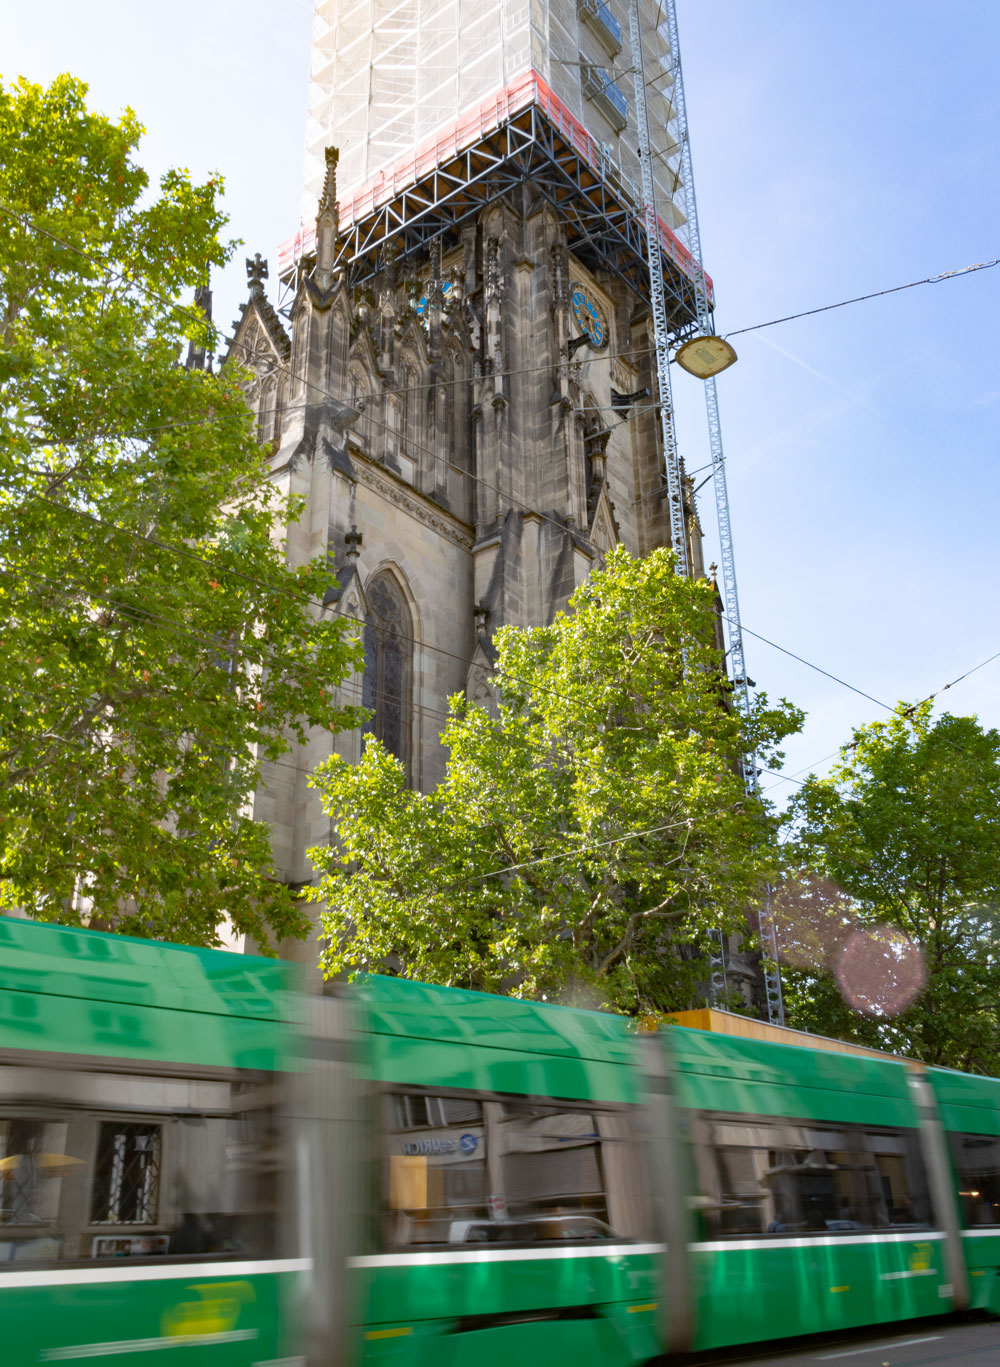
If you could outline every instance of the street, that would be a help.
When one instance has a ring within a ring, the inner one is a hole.
[[[778,1345],[743,1354],[726,1353],[698,1355],[689,1360],[704,1367],[871,1367],[941,1367],[955,1362],[960,1367],[997,1367],[1000,1362],[1000,1320],[972,1318],[965,1321],[946,1319],[915,1322],[901,1332],[895,1327],[880,1332],[866,1331],[855,1334],[812,1338],[806,1345],[801,1340],[783,1349]]]

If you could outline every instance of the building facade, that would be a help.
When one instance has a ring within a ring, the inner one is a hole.
[[[304,224],[279,255],[281,313],[265,295],[266,263],[250,262],[251,288],[230,353],[250,368],[261,439],[273,443],[273,478],[304,500],[305,514],[287,533],[291,561],[327,553],[341,585],[321,610],[354,618],[366,643],[366,665],[351,694],[374,711],[373,729],[405,764],[412,784],[426,790],[443,776],[445,756],[438,740],[452,693],[488,700],[492,634],[500,625],[549,622],[604,553],[619,541],[639,555],[671,543],[638,173],[627,17],[622,0],[442,0],[435,4],[317,0],[307,136]],[[308,847],[326,842],[331,831],[306,777],[335,747],[348,759],[359,756],[364,737],[317,734],[307,747],[266,770],[255,813],[270,824],[280,875],[294,885],[311,880]],[[671,327],[680,336],[694,319],[693,262],[678,238],[669,107],[669,57],[652,0],[641,0],[651,123],[659,129],[656,227],[667,279]],[[703,573],[698,519],[688,496],[684,508],[691,573]]]

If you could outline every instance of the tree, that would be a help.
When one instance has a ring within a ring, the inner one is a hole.
[[[916,706],[899,705],[890,720],[857,729],[829,778],[810,777],[792,808],[797,827],[789,850],[800,875],[778,900],[782,956],[798,965],[785,973],[786,1002],[794,1025],[918,1057],[929,1063],[994,1073],[1000,1071],[1000,930],[997,919],[1000,878],[1000,732],[983,729],[974,717],[933,716],[930,701]]]
[[[327,903],[321,919],[330,941],[323,960],[327,975],[394,964],[406,976],[538,998],[583,1000],[630,1013],[686,1006],[706,972],[701,958],[711,929],[740,929],[774,857],[773,820],[764,801],[746,797],[736,758],[752,749],[771,764],[780,739],[798,726],[801,715],[785,702],[773,709],[761,695],[747,724],[727,704],[727,687],[714,637],[716,607],[713,588],[676,575],[672,555],[662,550],[635,561],[619,546],[574,595],[570,611],[545,628],[502,628],[495,636],[494,712],[455,695],[442,739],[449,752],[445,779],[427,795],[409,790],[402,765],[371,738],[356,766],[333,757],[312,779],[338,832],[336,845],[310,851],[322,875],[311,896]]]
[[[276,760],[311,727],[354,725],[355,713],[334,706],[330,692],[357,664],[357,649],[343,624],[322,618],[317,602],[333,581],[320,560],[289,570],[273,529],[297,513],[269,484],[266,452],[259,451],[236,367],[219,374],[178,364],[186,339],[212,351],[217,338],[205,316],[181,302],[234,248],[221,240],[220,180],[196,186],[184,171],[169,171],[153,193],[135,155],[141,128],[130,110],[116,123],[87,109],[84,84],[64,75],[47,90],[24,81],[0,90],[0,612],[0,903],[55,922],[83,920],[128,933],[211,944],[223,917],[261,942],[306,930],[304,910],[274,876],[267,829],[248,815],[261,759]]]

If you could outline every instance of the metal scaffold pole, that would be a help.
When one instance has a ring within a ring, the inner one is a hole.
[[[669,350],[670,341],[663,274],[661,239],[657,208],[647,102],[645,72],[638,0],[630,0],[629,13],[644,220],[652,311],[663,452],[669,505],[671,538],[677,557],[677,573],[687,576],[690,572],[684,511],[683,473],[675,434]],[[725,942],[720,930],[711,934],[709,949],[709,986],[711,1002],[716,1003],[722,998],[726,987]]]
[[[681,466],[674,425],[669,353],[670,336],[668,326],[659,223],[657,211],[643,62],[638,0],[630,0],[629,13],[643,201],[643,210],[650,284],[650,301],[654,327],[654,341],[663,455],[669,508],[671,539],[677,558],[677,573],[685,575],[689,573]]]
[[[720,545],[720,567],[729,646],[729,666],[736,708],[749,720],[751,708],[741,626],[721,427],[715,378],[711,375],[704,383]],[[687,224],[688,247],[691,253],[698,330],[705,336],[714,335],[713,313],[702,255],[680,52],[675,0],[664,0],[672,86],[672,113],[676,122],[679,153],[679,176]],[[785,1024],[775,926],[768,891],[758,911],[767,1012],[771,1024]],[[647,225],[652,192],[652,169],[638,7],[638,0],[630,0],[631,39],[634,58],[636,98]],[[750,753],[743,758],[743,776],[747,794],[756,797],[759,792],[756,755]],[[721,958],[722,944],[712,956],[713,996],[720,980],[715,955]],[[660,253],[651,251],[650,275],[655,317],[657,283],[652,258]],[[668,356],[662,355],[657,333],[657,372],[668,368]]]

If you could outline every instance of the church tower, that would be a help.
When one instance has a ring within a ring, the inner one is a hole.
[[[374,711],[373,730],[404,763],[413,785],[427,790],[443,776],[442,730],[451,693],[487,698],[492,634],[500,625],[549,622],[602,555],[618,541],[639,555],[671,542],[652,336],[644,222],[625,0],[421,0],[316,0],[302,228],[279,252],[280,312],[265,299],[261,261],[251,266],[251,297],[238,324],[233,353],[251,367],[262,440],[274,442],[273,478],[304,499],[305,515],[288,533],[291,560],[328,553],[341,585],[322,610],[355,618],[366,644],[366,665],[352,696]],[[674,336],[689,328],[696,314],[694,263],[677,236],[678,149],[671,138],[670,52],[655,0],[639,0],[668,314]],[[255,813],[272,825],[277,864],[290,884],[312,878],[306,848],[329,839],[329,826],[305,780],[334,745],[349,759],[360,755],[363,736],[322,737],[268,770]],[[689,495],[684,508],[690,572],[701,575],[700,527]]]

